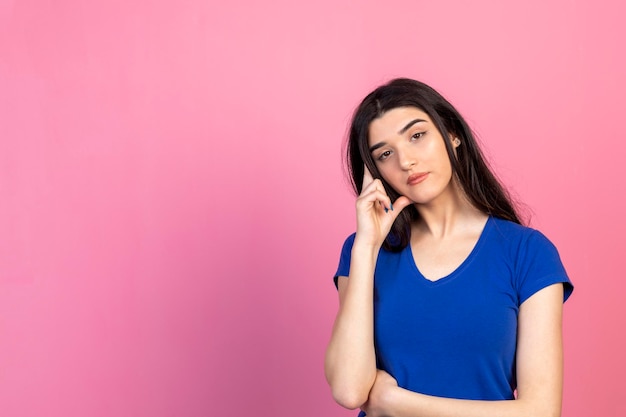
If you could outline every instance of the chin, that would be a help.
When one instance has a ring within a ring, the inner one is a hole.
[[[440,196],[441,198],[441,194],[429,195],[423,195],[423,194],[419,196],[413,195],[414,196],[406,195],[414,204],[421,205],[428,205],[435,202]]]

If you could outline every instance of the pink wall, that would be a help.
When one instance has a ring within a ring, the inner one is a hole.
[[[341,175],[340,146],[351,111],[366,91],[394,76],[408,76],[429,82],[455,102],[480,134],[499,174],[534,211],[533,225],[543,230],[558,246],[577,290],[565,307],[566,376],[564,417],[625,416],[621,385],[624,372],[624,275],[618,271],[625,233],[623,99],[626,93],[622,2],[579,0],[509,2],[497,1],[368,1],[264,2],[172,1],[88,2],[76,0],[2,0],[0,8],[0,415],[9,417],[310,416],[352,416],[332,402],[322,372],[323,354],[338,300],[331,282],[343,238],[354,229],[353,199]]]

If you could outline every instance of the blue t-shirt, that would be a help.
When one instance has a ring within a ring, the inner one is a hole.
[[[499,218],[490,217],[471,253],[453,273],[435,281],[430,281],[421,274],[414,261],[410,246],[396,253],[380,249],[374,275],[374,329],[377,366],[391,374],[402,388],[425,394],[451,398],[482,400],[496,400],[513,399],[516,387],[515,360],[517,337],[517,322],[520,305],[536,292],[552,284],[564,282],[564,301],[572,294],[573,288],[554,245],[540,232]],[[335,278],[349,275],[351,251],[355,236],[353,233],[344,244]]]

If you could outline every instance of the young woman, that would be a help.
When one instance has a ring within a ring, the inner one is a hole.
[[[339,293],[340,305],[326,355],[325,370],[335,401],[350,409],[360,408],[369,417],[560,417],[562,392],[562,305],[573,289],[555,248],[541,232],[522,226],[512,202],[486,164],[470,128],[452,105],[428,85],[409,79],[396,79],[367,95],[354,114],[348,143],[347,162],[356,193],[357,229],[344,243],[335,280]]]

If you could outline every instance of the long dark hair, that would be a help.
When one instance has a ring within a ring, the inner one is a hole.
[[[357,195],[362,192],[364,168],[366,165],[373,177],[381,180],[389,197],[394,201],[400,196],[382,177],[370,153],[368,142],[370,125],[373,120],[382,116],[385,112],[398,107],[415,107],[428,114],[440,134],[445,138],[450,134],[460,139],[462,144],[456,148],[456,157],[450,141],[444,140],[453,173],[462,189],[472,204],[484,213],[521,224],[517,211],[508,193],[489,168],[470,128],[460,114],[449,102],[430,86],[415,80],[401,78],[395,79],[371,92],[360,104],[353,115],[346,151],[346,164],[353,187]],[[415,206],[411,205],[403,210],[395,221],[383,245],[386,250],[399,251],[410,243],[410,224],[420,217]]]

